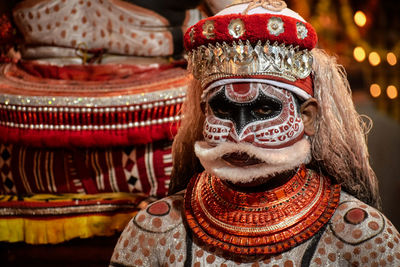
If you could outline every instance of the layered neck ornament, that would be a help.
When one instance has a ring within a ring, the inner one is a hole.
[[[187,222],[192,231],[195,238],[210,247],[216,247],[226,253],[249,256],[260,255],[269,255],[286,251],[309,239],[323,227],[331,218],[338,204],[340,196],[340,185],[332,185],[329,179],[316,173],[302,166],[292,178],[285,184],[274,189],[261,192],[249,193],[239,191],[217,177],[208,174],[204,172],[191,181],[188,186],[185,198],[185,214]]]

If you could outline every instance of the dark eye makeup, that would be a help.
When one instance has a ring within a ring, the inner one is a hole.
[[[225,95],[224,90],[221,90],[209,100],[209,105],[214,115],[220,118],[225,119],[233,119],[239,113],[245,112],[246,114],[254,119],[258,120],[262,120],[270,118],[276,116],[280,113],[282,109],[282,105],[280,101],[276,99],[270,97],[261,92],[260,94],[254,101],[246,103],[240,103],[234,102],[228,99]]]

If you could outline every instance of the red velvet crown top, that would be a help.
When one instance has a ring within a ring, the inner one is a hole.
[[[281,44],[297,46],[301,49],[306,49],[310,50],[314,48],[317,42],[317,35],[314,29],[310,24],[288,16],[267,13],[265,14],[259,14],[245,15],[239,14],[221,15],[207,18],[200,21],[188,29],[184,37],[185,50],[190,51],[202,45],[213,44],[226,42],[228,44],[239,40],[244,41],[248,41],[252,44],[256,44],[259,40],[263,42],[269,41],[272,43],[277,42]],[[236,25],[237,34],[231,32]]]

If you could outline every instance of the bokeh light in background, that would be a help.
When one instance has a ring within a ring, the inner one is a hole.
[[[393,66],[397,64],[397,59],[395,54],[391,52],[390,52],[388,53],[387,54],[387,61],[389,65]]]
[[[354,20],[357,26],[358,25],[359,27],[363,27],[366,23],[367,19],[365,14],[361,11],[357,11],[354,16]]]
[[[330,54],[338,55],[339,62],[346,68],[353,93],[353,99],[359,112],[368,116],[375,122],[368,138],[368,142],[373,168],[379,179],[384,210],[397,228],[400,229],[400,214],[398,205],[400,196],[398,187],[393,186],[398,182],[399,164],[400,160],[399,155],[398,143],[400,139],[398,133],[400,118],[400,1],[368,0],[319,0],[313,1],[285,0],[308,11],[300,14],[308,14],[308,20],[317,30],[320,47],[329,50]],[[383,150],[382,142],[388,143]]]
[[[381,60],[381,59],[378,53],[376,52],[371,52],[369,55],[369,61],[372,66],[376,66],[380,64]]]
[[[387,95],[390,99],[394,99],[397,98],[398,94],[398,92],[397,88],[393,85],[389,85],[386,90]]]
[[[377,84],[372,84],[370,87],[370,93],[372,97],[376,98],[380,96],[381,94],[381,89],[379,85]]]
[[[366,54],[364,49],[361,47],[360,46],[356,47],[353,51],[353,55],[356,60],[356,61],[360,62],[364,61],[365,57],[366,59]]]

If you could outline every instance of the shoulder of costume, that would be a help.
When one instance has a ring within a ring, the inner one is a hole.
[[[335,236],[340,240],[346,244],[354,245],[358,245],[370,240],[374,240],[374,242],[383,242],[383,240],[389,244],[388,240],[393,240],[392,244],[399,246],[400,236],[398,232],[391,222],[378,210],[370,206],[342,190],[339,204],[330,222],[330,228]]]
[[[182,219],[181,214],[183,206],[184,190],[173,195],[169,196],[150,204],[146,208],[139,211],[132,221],[137,227],[144,231],[154,233],[164,233],[168,232],[172,230],[182,223]]]

